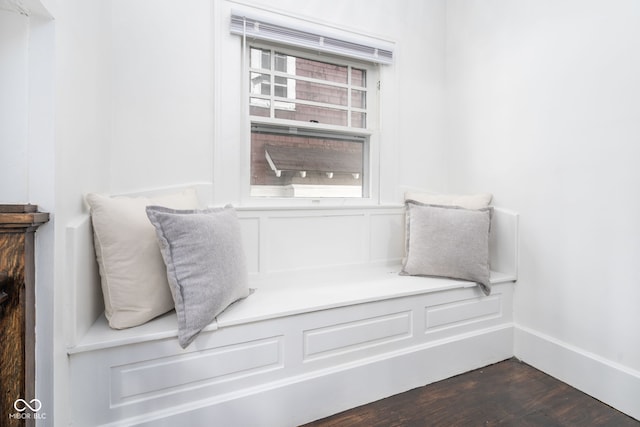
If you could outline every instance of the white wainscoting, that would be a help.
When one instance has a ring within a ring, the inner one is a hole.
[[[67,293],[74,309],[69,310],[68,346],[71,400],[75,403],[70,417],[77,425],[210,425],[213,420],[223,425],[295,425],[511,357],[513,353],[512,283],[517,277],[518,214],[496,208],[492,223],[491,248],[493,293],[487,298],[473,283],[448,279],[398,276],[399,264],[404,254],[404,209],[403,205],[362,207],[238,208],[254,295],[228,308],[185,351],[178,346],[174,311],[138,327],[120,331],[110,330],[102,313],[102,297],[93,248],[90,217],[84,216],[67,225]]]
[[[250,317],[239,323],[244,307],[262,305],[262,300],[249,298],[240,302],[220,319],[220,329],[204,331],[186,350],[180,348],[175,337],[175,326],[171,327],[172,336],[156,336],[136,342],[111,342],[106,346],[83,345],[69,350],[71,395],[74,405],[71,417],[76,425],[187,425],[196,426],[221,425],[293,426],[476,368],[503,360],[513,355],[512,283],[495,284],[488,306],[478,287],[447,279],[405,277],[396,275],[380,278],[391,287],[400,288],[423,284],[422,291],[404,296],[388,295],[368,302],[344,305],[326,309],[311,309],[294,314],[277,315],[257,321]],[[93,329],[95,339],[119,335],[120,331],[111,331],[102,319]],[[428,319],[433,312],[448,313],[437,327],[431,327]],[[334,294],[342,287],[340,281],[330,281],[326,285]],[[175,314],[169,313],[160,319],[175,322]],[[269,293],[269,289],[259,288],[255,295]],[[459,309],[460,304],[470,308],[469,312]]]
[[[237,208],[243,231],[243,244],[247,255],[250,273],[255,276],[262,276],[274,273],[376,264],[392,265],[400,263],[405,253],[405,208],[401,205],[337,208]],[[515,281],[517,277],[518,251],[518,214],[501,208],[494,208],[490,238],[491,269],[506,281]]]
[[[237,208],[243,231],[243,242],[251,275],[263,275],[288,271],[322,269],[378,263],[400,263],[404,253],[404,209],[401,205],[388,207],[279,209],[261,209]]]
[[[329,271],[338,268],[390,265],[397,266],[404,255],[404,239],[405,213],[403,205],[347,208],[238,208],[238,215],[241,222],[243,243],[252,280],[259,280],[274,274],[321,271]],[[90,216],[82,216],[69,223],[66,230],[67,252],[67,295],[72,307],[68,314],[68,328],[67,343],[69,347],[75,346],[101,314],[104,308],[93,244]],[[491,227],[490,247],[493,284],[517,280],[518,214],[495,207]],[[131,195],[157,194],[149,192]]]

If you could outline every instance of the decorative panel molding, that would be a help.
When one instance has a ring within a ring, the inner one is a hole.
[[[482,297],[427,307],[425,309],[425,331],[429,332],[436,329],[451,327],[483,320],[494,317],[499,317],[502,312],[502,305],[501,294],[486,297]]]
[[[282,336],[201,351],[190,355],[179,354],[174,356],[118,366],[111,368],[111,406],[117,406],[169,393],[177,393],[189,388],[194,388],[219,382],[228,381],[276,369],[283,368],[282,347]]]
[[[366,319],[310,330],[304,332],[304,360],[308,361],[316,358],[349,352],[381,345],[396,340],[410,337],[412,326],[410,310],[398,313]]]
[[[324,269],[340,266],[360,265],[374,263],[399,263],[404,253],[404,208],[400,206],[352,208],[260,209],[237,208],[243,232],[243,240],[251,274],[258,275],[288,271],[298,271],[308,269]]]

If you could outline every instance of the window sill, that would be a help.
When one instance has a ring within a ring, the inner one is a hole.
[[[268,204],[246,204],[235,206],[235,209],[240,212],[269,211],[310,211],[308,212],[319,211],[348,210],[377,210],[400,209],[404,208],[404,204],[375,204],[371,203],[351,204],[342,204],[338,203],[332,204],[328,203],[324,204],[278,204],[270,203]]]

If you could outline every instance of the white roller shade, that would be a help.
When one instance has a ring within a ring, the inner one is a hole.
[[[357,35],[349,35],[339,34],[330,28],[324,30],[313,28],[304,29],[300,28],[295,28],[289,24],[284,24],[260,17],[250,16],[245,12],[232,11],[230,32],[248,38],[263,40],[330,53],[380,64],[391,64],[393,60],[393,44],[374,38]]]

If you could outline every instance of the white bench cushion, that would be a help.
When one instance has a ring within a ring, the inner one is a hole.
[[[233,304],[218,316],[216,320],[205,327],[202,331],[212,331],[220,328],[339,307],[460,288],[476,287],[475,283],[467,281],[430,277],[399,276],[401,265],[375,266],[309,273],[309,272],[274,274],[266,278],[252,278],[250,285],[255,291],[247,298]],[[110,328],[104,316],[100,316],[88,331],[80,340],[77,345],[68,349],[69,354],[175,337],[179,336],[176,314],[172,311],[140,326],[123,330],[114,330]],[[492,272],[492,284],[514,280],[507,275]],[[478,296],[483,294],[478,287]]]

